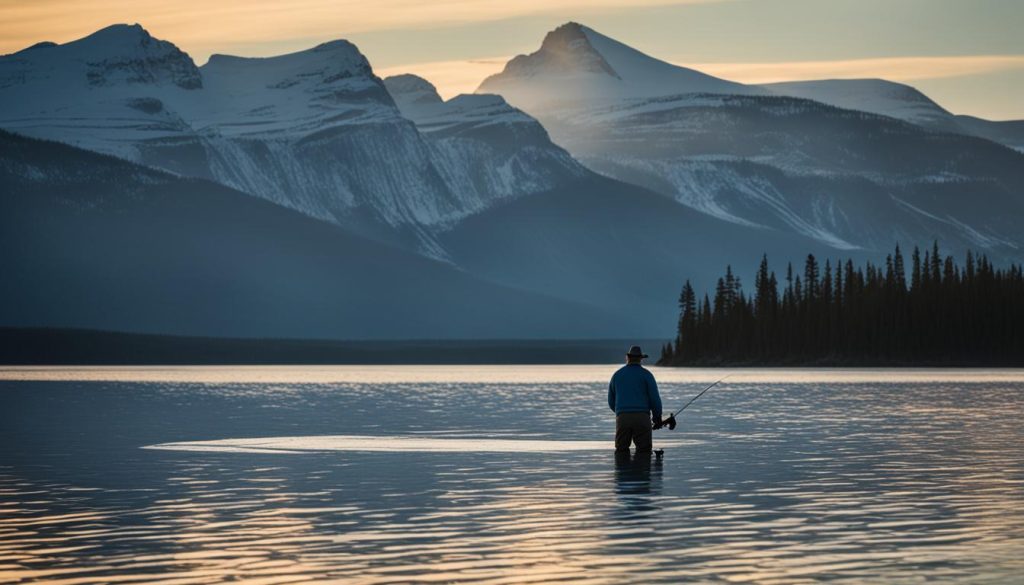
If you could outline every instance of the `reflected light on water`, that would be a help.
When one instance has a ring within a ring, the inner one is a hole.
[[[422,365],[310,366],[0,366],[0,381],[82,381],[229,384],[295,384],[361,383],[380,384],[502,383],[517,384],[560,383],[594,383],[607,382],[609,370],[617,364],[603,365]],[[668,383],[709,383],[729,374],[729,383],[916,383],[939,382],[1024,382],[1024,369],[983,369],[961,370],[934,368],[888,368],[866,369],[818,368],[667,368],[651,367],[658,379]]]
[[[401,436],[318,435],[314,436],[245,438],[165,443],[142,447],[146,449],[183,451],[296,454],[331,451],[340,452],[414,452],[437,453],[540,453],[586,451],[608,451],[608,441],[569,441],[514,439],[502,439],[478,436],[462,438],[443,437]],[[660,441],[659,447],[680,447],[686,445],[698,445],[701,441]]]

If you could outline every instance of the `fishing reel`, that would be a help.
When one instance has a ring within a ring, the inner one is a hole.
[[[656,430],[667,426],[670,430],[674,430],[676,427],[676,415],[681,413],[709,390],[729,377],[729,374],[703,389],[700,393],[695,396],[680,409],[669,415],[669,417],[656,422],[652,422],[652,430]]]
[[[652,430],[657,430],[667,426],[669,430],[674,430],[677,425],[676,420],[674,414],[670,414],[668,418],[663,419],[656,423],[653,423]]]

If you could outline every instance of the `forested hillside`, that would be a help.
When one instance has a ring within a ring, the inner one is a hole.
[[[728,266],[712,297],[699,298],[688,280],[679,298],[680,315],[676,340],[663,347],[660,365],[706,365],[729,364],[777,365],[1024,365],[1024,273],[1019,263],[998,269],[986,256],[968,252],[962,266],[951,256],[942,256],[937,243],[923,253],[916,247],[911,254],[909,271],[900,247],[886,257],[884,266],[825,260],[823,267],[816,257],[808,254],[801,274],[788,264],[782,283],[763,256],[751,296],[745,294],[740,280]]]

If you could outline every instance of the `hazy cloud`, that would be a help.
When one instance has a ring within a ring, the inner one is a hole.
[[[113,23],[140,23],[155,35],[167,39],[201,58],[232,45],[279,44],[283,41],[309,39],[332,39],[369,31],[465,24],[558,12],[632,9],[645,6],[699,4],[726,0],[562,0],[518,0],[514,2],[486,0],[300,0],[180,0],[176,2],[151,0],[0,0],[0,53],[12,52],[43,40],[68,42]]]

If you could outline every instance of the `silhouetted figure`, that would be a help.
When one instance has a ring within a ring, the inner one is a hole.
[[[652,424],[661,421],[662,403],[654,376],[641,365],[642,360],[650,356],[643,353],[639,346],[632,346],[626,354],[627,364],[614,373],[609,383],[608,400],[609,407],[616,413],[616,425],[615,446],[617,452],[628,452],[632,442],[636,445],[637,453],[650,453],[652,449]]]

